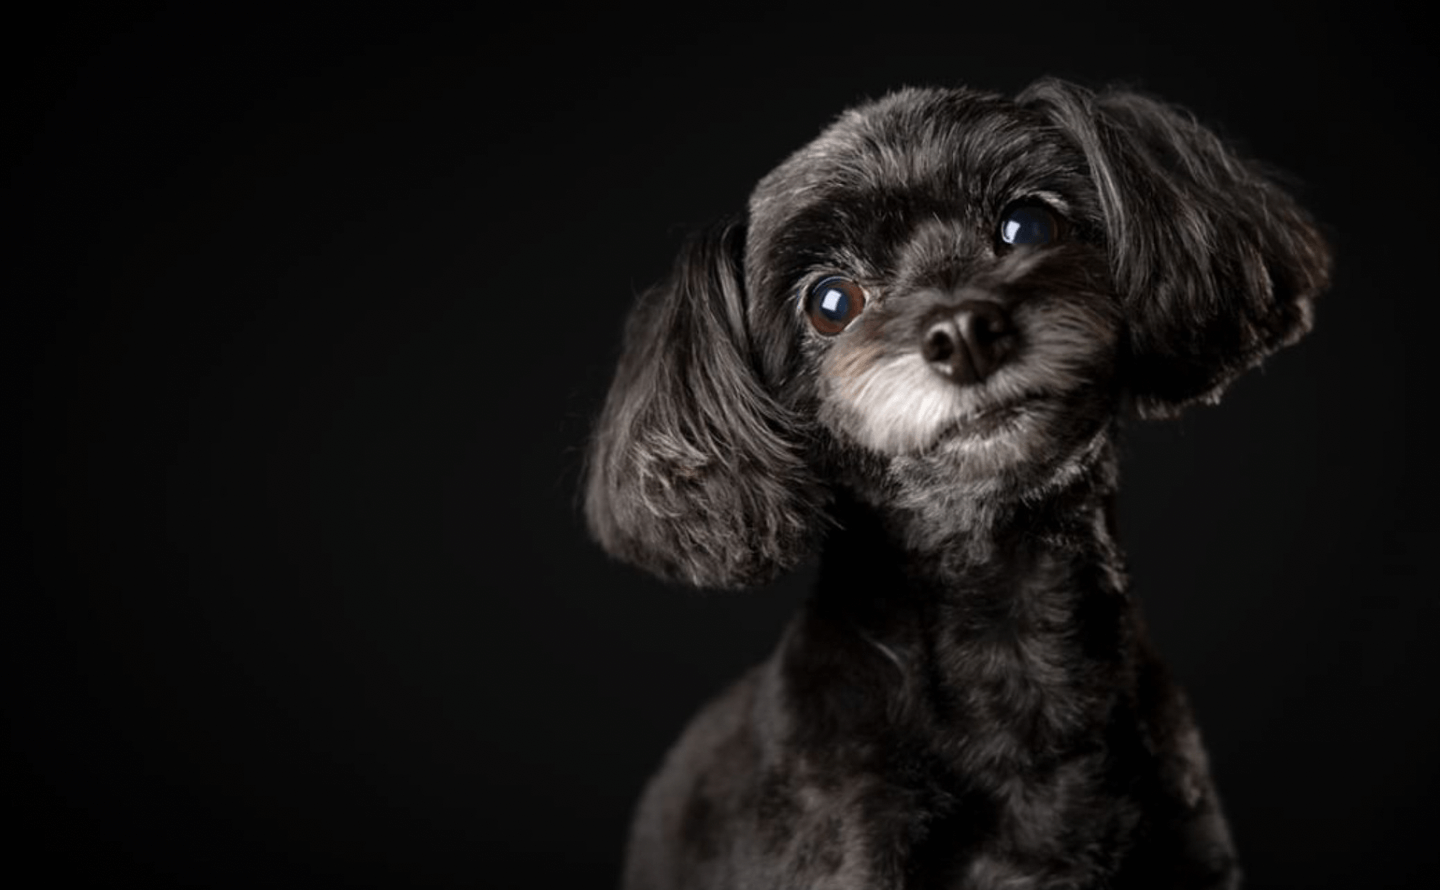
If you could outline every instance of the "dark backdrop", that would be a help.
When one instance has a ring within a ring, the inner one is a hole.
[[[545,6],[460,14],[206,10],[60,11],[10,31],[9,314],[18,385],[21,583],[7,586],[4,632],[13,692],[5,698],[13,779],[0,797],[21,823],[10,862],[95,886],[610,886],[635,793],[689,713],[743,667],[764,655],[804,587],[805,573],[755,593],[706,596],[668,588],[607,560],[586,538],[574,507],[580,455],[633,293],[662,275],[685,230],[740,207],[755,180],[851,102],[903,84],[968,84],[1012,92],[1045,72],[1096,85],[1122,80],[1183,104],[1295,178],[1304,201],[1333,229],[1340,265],[1312,336],[1236,386],[1222,406],[1133,431],[1126,454],[1122,522],[1135,580],[1160,644],[1193,694],[1253,888],[1406,886],[1434,873],[1437,648],[1434,411],[1436,190],[1430,28],[1373,3],[1347,8],[1044,4],[870,5],[863,14],[775,2],[756,12],[694,6],[574,13]]]

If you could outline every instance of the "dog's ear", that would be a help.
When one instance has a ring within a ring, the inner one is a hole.
[[[1125,304],[1128,328],[1124,375],[1141,416],[1171,416],[1193,401],[1215,401],[1229,382],[1273,352],[1299,339],[1310,328],[1312,300],[1329,284],[1330,254],[1325,240],[1310,217],[1254,164],[1238,157],[1215,136],[1182,111],[1126,90],[1098,94],[1058,80],[1043,80],[1029,87],[1017,100],[1040,111],[1070,135],[1085,153],[1102,207],[1115,285]]]
[[[610,554],[670,579],[707,587],[738,587],[759,584],[793,565],[809,551],[821,509],[819,485],[798,451],[796,421],[761,384],[752,349],[743,279],[744,226],[732,221],[687,241],[667,282],[644,293],[629,319],[621,359],[591,442],[588,457],[585,512],[592,534]]]

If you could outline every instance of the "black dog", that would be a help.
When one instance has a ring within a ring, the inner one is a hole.
[[[670,280],[640,300],[590,453],[586,517],[609,552],[666,577],[706,587],[762,583],[820,547],[819,588],[787,630],[775,654],[697,716],[646,791],[632,833],[625,883],[631,888],[1148,888],[1236,886],[1240,873],[1188,705],[1149,647],[1112,530],[1116,421],[1127,405],[1149,418],[1215,399],[1233,378],[1308,331],[1313,298],[1328,284],[1329,251],[1312,221],[1284,192],[1181,112],[1130,92],[1098,93],[1046,79],[1013,99],[969,90],[905,90],[849,112],[758,184],[746,215],[688,243]]]

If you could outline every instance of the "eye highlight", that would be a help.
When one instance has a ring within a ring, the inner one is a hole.
[[[1041,246],[1050,244],[1059,239],[1061,232],[1060,219],[1051,209],[1043,204],[1031,201],[1012,204],[1002,213],[997,234],[1001,244],[1015,246]]]
[[[822,335],[831,336],[838,334],[847,328],[851,322],[864,311],[866,299],[863,289],[854,281],[841,277],[833,276],[823,279],[810,287],[806,297],[805,312],[812,326]]]

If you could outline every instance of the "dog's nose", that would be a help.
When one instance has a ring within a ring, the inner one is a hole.
[[[922,327],[921,355],[935,371],[959,384],[969,384],[983,381],[1008,358],[1014,347],[1013,327],[1009,314],[1003,306],[993,301],[973,299],[933,312]]]

